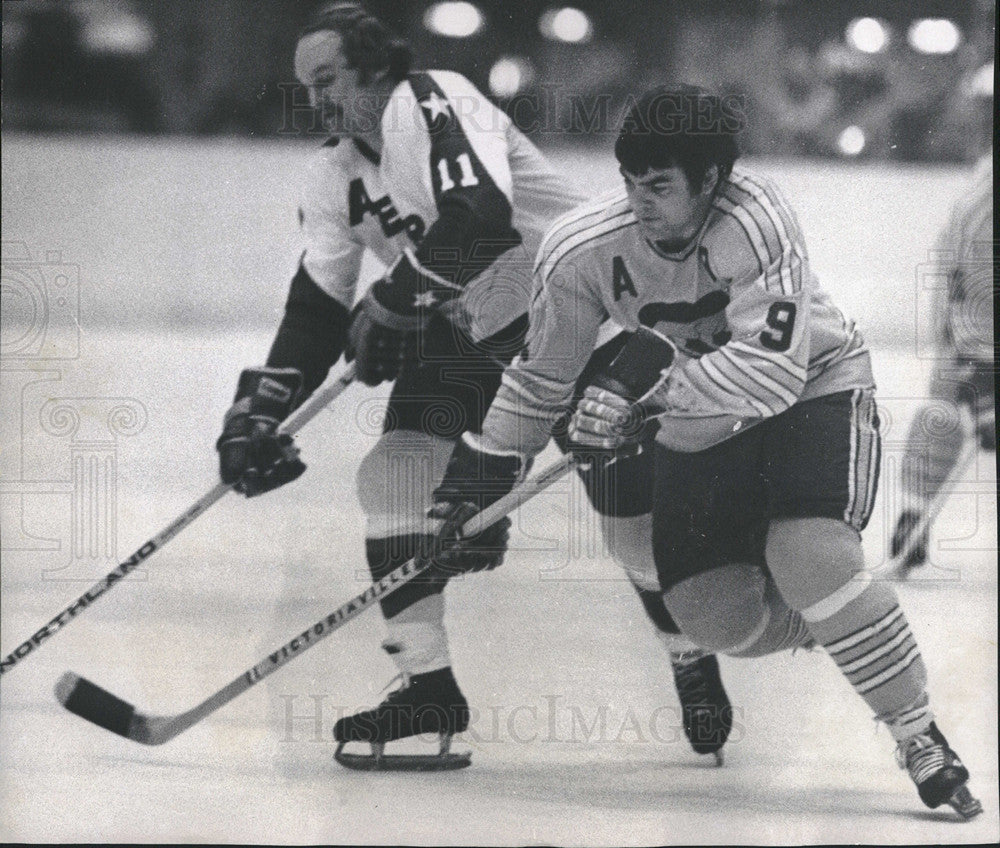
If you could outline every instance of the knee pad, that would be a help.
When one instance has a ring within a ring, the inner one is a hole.
[[[441,480],[454,443],[415,431],[397,430],[384,434],[375,446],[361,461],[356,477],[358,498],[368,522],[366,535],[370,538],[387,538],[404,534],[427,532],[425,514],[431,503],[433,489]]]
[[[760,568],[747,564],[729,564],[688,578],[674,585],[664,595],[665,605],[682,632],[702,648],[715,652],[727,652],[755,642],[767,625],[768,615],[765,602],[766,578]]]
[[[788,518],[771,521],[766,546],[766,557],[768,569],[784,599],[792,609],[800,611],[841,590],[850,591],[850,587],[857,582],[852,579],[864,566],[860,537],[857,531],[842,521],[825,518]]]

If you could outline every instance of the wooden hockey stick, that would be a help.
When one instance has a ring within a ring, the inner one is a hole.
[[[885,568],[887,573],[898,579],[905,579],[912,569],[905,565],[907,559],[929,530],[938,515],[953,492],[954,488],[963,477],[973,463],[978,450],[978,442],[974,437],[968,443],[956,463],[943,482],[919,520],[911,529],[898,553],[886,564]]]
[[[21,644],[12,652],[0,661],[0,674],[5,674],[44,641],[60,630],[158,550],[192,523],[231,490],[231,485],[220,482],[162,530],[142,545],[130,556]],[[279,432],[294,434],[344,391],[355,380],[353,363],[338,377],[318,390],[280,425]]]
[[[55,697],[71,712],[97,725],[131,740],[148,745],[159,745],[167,742],[231,701],[310,648],[381,599],[428,570],[434,551],[424,562],[410,560],[297,635],[192,709],[172,716],[161,716],[140,712],[132,705],[75,673],[67,672],[56,682]],[[468,520],[462,527],[463,535],[476,535],[566,475],[579,462],[571,455],[567,455],[532,477],[504,497]]]

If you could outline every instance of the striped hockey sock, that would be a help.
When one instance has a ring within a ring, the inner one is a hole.
[[[892,587],[885,582],[872,582],[869,575],[859,575],[843,587],[824,599],[802,611],[812,633],[823,646],[851,684],[898,740],[926,731],[933,719],[926,691],[926,672],[918,646]]]

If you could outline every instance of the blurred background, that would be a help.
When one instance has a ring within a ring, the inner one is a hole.
[[[974,158],[990,128],[992,105],[977,97],[992,80],[996,4],[990,0],[638,0],[580,0],[567,7],[540,0],[456,2],[369,0],[368,6],[413,43],[418,66],[459,70],[502,105],[520,126],[542,144],[595,139],[595,121],[614,127],[623,98],[662,81],[681,79],[745,96],[748,127],[741,141],[746,153],[872,160],[966,162]],[[32,131],[306,137],[307,120],[291,69],[296,32],[316,3],[303,0],[174,0],[170,3],[129,0],[23,0],[3,3],[3,128]]]

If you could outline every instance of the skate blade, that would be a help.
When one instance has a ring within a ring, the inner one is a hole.
[[[716,767],[720,767],[724,766],[724,755],[721,749],[713,753],[714,758]]]
[[[373,751],[368,754],[349,753],[343,750],[346,743],[340,743],[334,755],[336,762],[348,769],[363,771],[413,771],[418,772],[459,770],[471,765],[471,752],[453,753],[444,749],[440,754],[405,754],[385,755],[383,745],[373,745]]]
[[[947,803],[967,821],[979,815],[983,812],[983,807],[980,801],[972,796],[967,786],[963,785],[958,788],[949,799]]]

